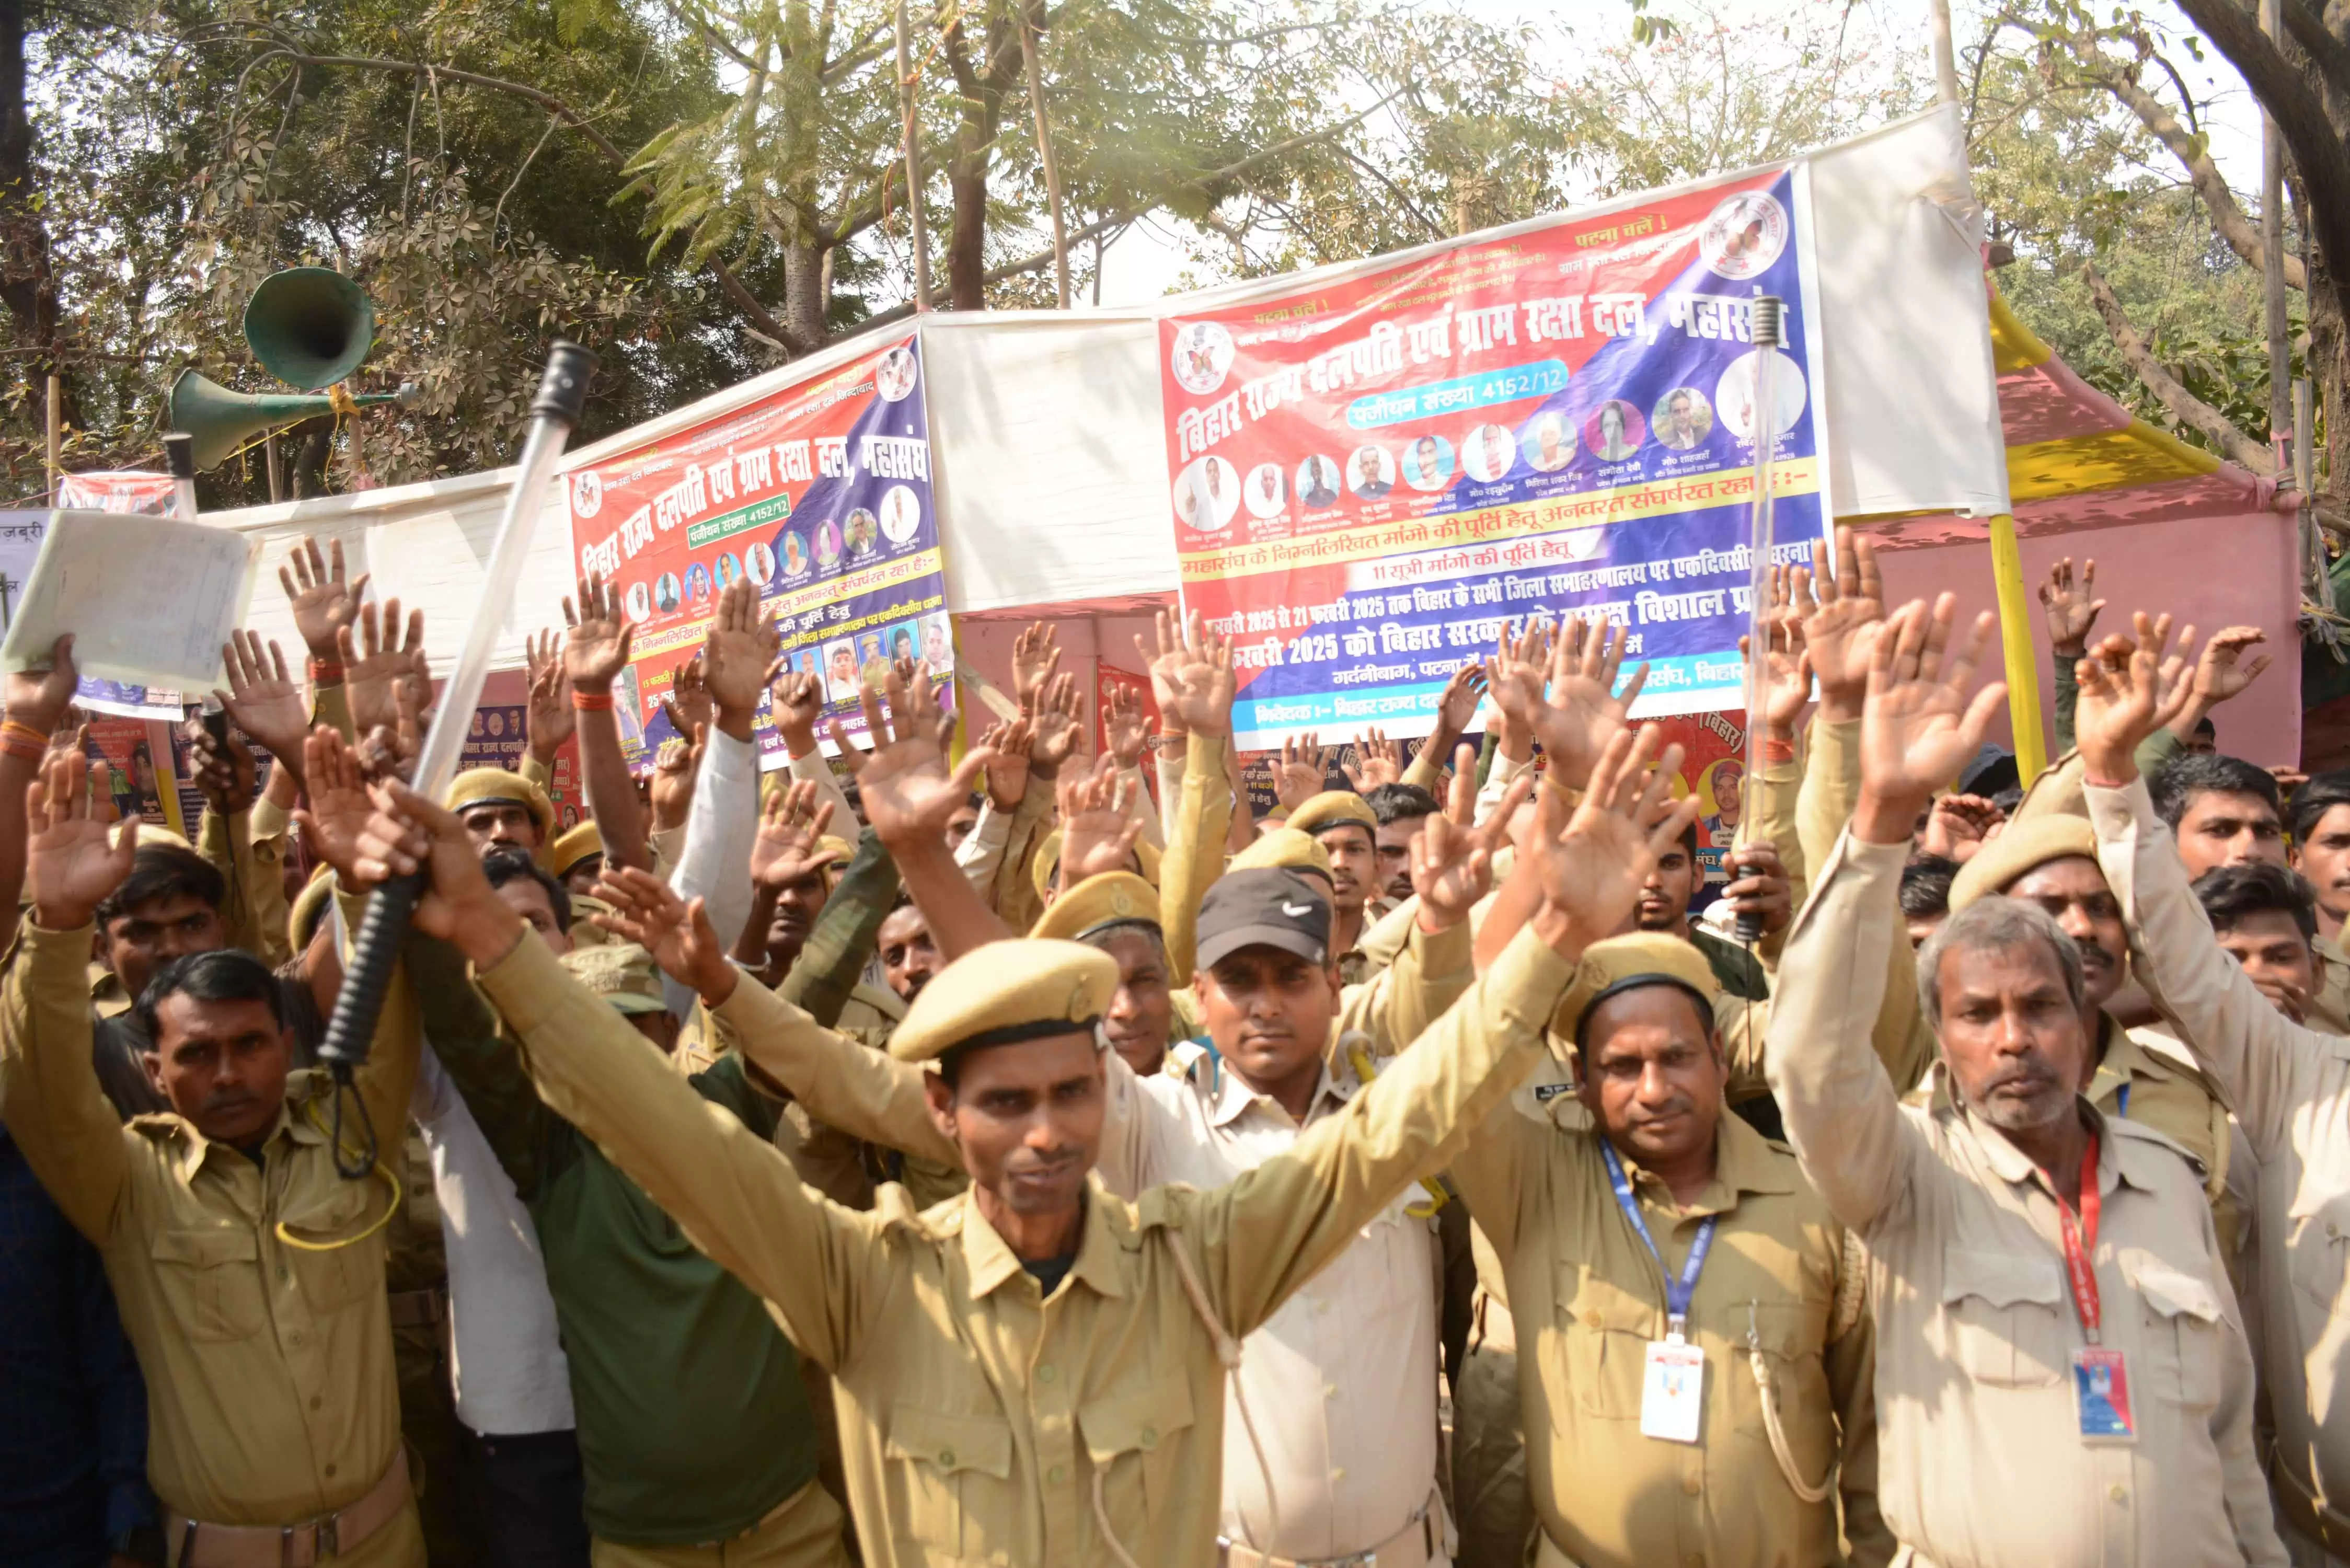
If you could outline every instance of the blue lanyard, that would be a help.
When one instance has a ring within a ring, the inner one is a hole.
[[[1679,1278],[1667,1278],[1668,1341],[1679,1342],[1684,1338],[1687,1318],[1697,1282],[1714,1239],[1719,1215],[1710,1215],[1702,1221],[1690,1246]],[[1660,1273],[1665,1272],[1664,1261],[1645,1221],[1627,1177],[1613,1147],[1604,1137],[1600,1145],[1616,1199],[1637,1234],[1658,1262]]]
[[[2120,1087],[2117,1097],[2116,1115],[2126,1119],[2132,1083],[2125,1082]]]

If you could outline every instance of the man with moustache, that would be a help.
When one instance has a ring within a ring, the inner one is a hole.
[[[2084,978],[2082,1023],[2090,1046],[2083,1094],[2107,1117],[2128,1119],[2161,1133],[2189,1151],[2206,1173],[2206,1189],[2226,1255],[2233,1257],[2243,1219],[2240,1199],[2229,1191],[2228,1106],[2189,1054],[2175,1044],[2126,1029],[2106,1008],[2129,978],[2129,940],[2121,906],[2098,863],[2095,835],[2086,819],[2068,814],[2050,814],[2012,821],[1960,869],[1950,887],[1949,909],[1954,917],[1984,897],[2001,895],[2034,905],[2051,917],[2077,950]]]
[[[2174,1143],[2084,1098],[2095,1065],[2083,947],[2033,901],[1984,895],[1956,911],[1918,953],[1920,996],[1943,1047],[1928,1104],[1907,1104],[1867,1048],[1899,925],[1898,886],[1918,816],[1977,747],[2003,690],[1971,686],[1992,619],[1985,613],[1950,657],[1953,598],[1945,594],[1931,617],[1916,602],[1888,619],[1875,647],[1862,724],[1860,801],[1794,928],[1777,979],[1766,1069],[1804,1170],[1838,1220],[1862,1235],[1877,1329],[1878,1507],[1899,1544],[1920,1562],[1980,1564],[2284,1563],[2253,1445],[2251,1357],[2198,1173]],[[2175,921],[2182,966],[2189,956],[2249,997],[2252,991],[2189,907]],[[2114,861],[2147,867],[2158,855],[2182,903],[2191,904],[2159,828],[2147,855],[2116,822]],[[2084,736],[2131,728],[2096,722],[2097,698],[2083,691]],[[2109,780],[2110,749],[2097,744],[2089,773]],[[2137,826],[2152,821],[2142,791],[2133,791]]]
[[[2288,862],[2279,791],[2274,777],[2265,770],[2234,757],[2189,751],[2164,764],[2148,780],[2157,813],[2171,829],[2190,881],[2218,866],[2262,860],[2282,866]]]
[[[2290,814],[2293,837],[2290,863],[2313,889],[2319,931],[2316,948],[2320,974],[2308,1023],[2337,1034],[2350,1034],[2350,960],[2339,944],[2345,918],[2350,918],[2350,771],[2314,775],[2293,793]]]

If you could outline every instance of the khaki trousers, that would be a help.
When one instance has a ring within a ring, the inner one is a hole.
[[[1515,1350],[1472,1340],[1454,1391],[1452,1469],[1453,1498],[1459,1534],[1458,1568],[1521,1568],[1535,1521],[1527,1485]],[[1506,1310],[1489,1301],[1485,1309],[1506,1322]]]
[[[820,1483],[812,1481],[746,1532],[730,1540],[691,1545],[665,1546],[626,1545],[598,1537],[591,1545],[591,1568],[847,1568],[850,1562],[843,1542],[844,1514]]]

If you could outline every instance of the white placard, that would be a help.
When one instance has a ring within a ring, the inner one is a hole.
[[[221,647],[244,611],[259,556],[258,542],[248,535],[198,522],[90,511],[62,510],[51,514],[41,548],[0,649],[0,669],[14,671],[46,664],[56,639],[70,631],[76,637],[75,661],[82,676],[192,691],[203,691],[222,683]]]

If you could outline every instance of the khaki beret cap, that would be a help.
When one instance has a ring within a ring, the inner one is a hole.
[[[1055,828],[1040,840],[1031,863],[1032,883],[1039,900],[1051,898],[1054,874],[1057,871],[1064,835],[1061,829]],[[1139,867],[1141,878],[1155,888],[1159,881],[1163,852],[1145,840],[1138,838],[1133,847],[1133,853]]]
[[[583,985],[626,1016],[667,1012],[667,1004],[660,976],[650,951],[637,943],[615,941],[571,950],[560,961]]]
[[[989,943],[948,965],[923,987],[891,1035],[888,1049],[899,1060],[915,1063],[932,1062],[961,1047],[1013,1044],[1024,1040],[1090,1031],[1106,1009],[1118,983],[1118,966],[1107,954],[1074,941],[1034,938]]]
[[[602,856],[604,848],[598,825],[591,819],[582,821],[555,839],[548,855],[549,868],[557,878],[565,877],[583,860],[591,856]]]
[[[1227,872],[1256,869],[1283,868],[1315,872],[1328,880],[1333,878],[1328,853],[1311,835],[1290,826],[1265,832],[1232,858],[1226,868]]]
[[[1645,984],[1669,984],[1680,988],[1700,1002],[1709,1023],[1720,986],[1706,955],[1689,940],[1659,932],[1637,931],[1604,940],[1585,950],[1575,977],[1554,1015],[1551,1030],[1562,1039],[1580,1044],[1576,1035],[1586,1012],[1605,997]]]
[[[449,785],[445,800],[448,808],[461,814],[470,806],[490,803],[518,804],[529,810],[539,828],[542,843],[553,839],[556,816],[551,801],[540,785],[505,770],[484,768],[469,770],[457,775]]]
[[[1953,914],[1983,897],[1996,894],[2033,868],[2057,859],[2080,857],[2095,862],[2098,850],[2094,829],[2087,818],[2060,812],[2010,821],[1962,867],[1952,880],[1948,905]]]
[[[1315,794],[1292,812],[1287,820],[1287,826],[1313,836],[1337,826],[1351,824],[1361,826],[1375,834],[1378,825],[1376,814],[1361,796],[1351,791],[1335,790]]]
[[[1118,924],[1144,923],[1158,928],[1160,910],[1158,891],[1144,878],[1128,871],[1098,874],[1063,892],[1031,929],[1030,937],[1076,940],[1095,930]]]

